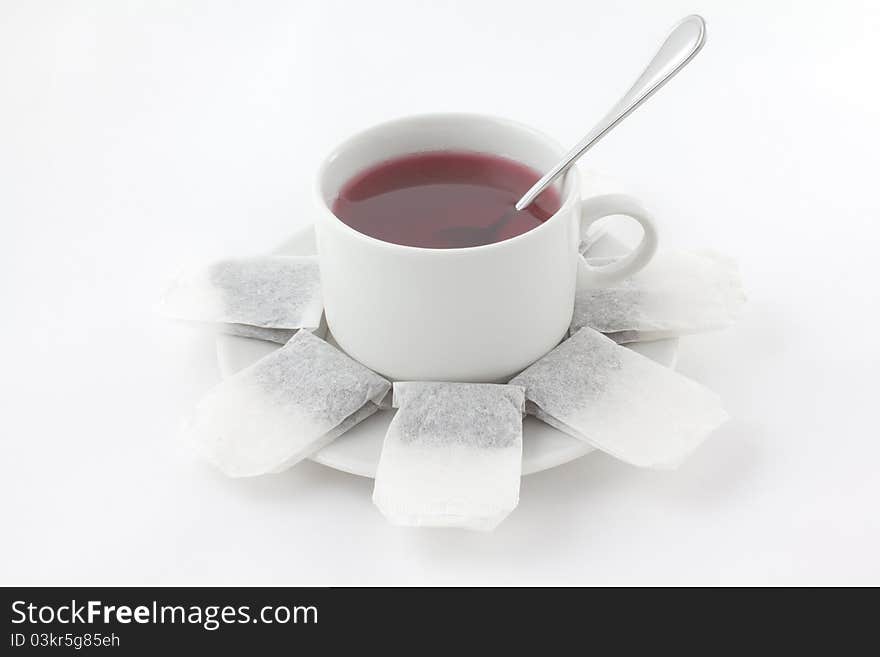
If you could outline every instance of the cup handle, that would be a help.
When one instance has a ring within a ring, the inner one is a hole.
[[[583,270],[587,274],[589,284],[599,286],[629,277],[643,268],[655,254],[658,240],[656,226],[651,216],[638,200],[630,196],[622,194],[608,194],[589,198],[582,201],[580,207],[580,237],[584,239],[590,226],[598,220],[611,215],[625,215],[634,219],[642,226],[643,235],[639,244],[632,251],[608,264],[600,266],[592,266],[584,262]]]

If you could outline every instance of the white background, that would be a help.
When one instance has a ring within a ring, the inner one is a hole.
[[[591,0],[524,2],[54,2],[1,0],[0,5],[0,305],[2,312],[0,403],[3,584],[779,584],[880,583],[880,494],[878,240],[880,236],[880,101],[876,76],[880,53],[880,12],[868,2],[598,2]],[[184,262],[267,250],[310,221],[308,190],[317,160],[348,133],[395,116],[424,111],[457,110],[504,114],[573,144],[632,81],[674,21],[696,10],[709,21],[708,45],[688,69],[588,155],[588,165],[627,182],[659,216],[664,246],[717,248],[738,258],[750,298],[747,318],[733,330],[683,340],[679,370],[720,392],[733,418],[676,472],[639,471],[599,454],[523,480],[520,507],[492,534],[397,529],[387,524],[370,502],[371,481],[305,463],[280,476],[228,481],[181,449],[176,429],[197,400],[218,378],[212,339],[156,317],[152,308],[167,278]]]

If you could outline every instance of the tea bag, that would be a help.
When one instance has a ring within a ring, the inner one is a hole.
[[[322,321],[323,336],[320,330],[315,332],[319,337],[324,337],[328,343],[337,348],[342,350],[335,338],[326,326],[326,321]],[[387,393],[377,404],[380,410],[391,410],[393,407],[393,391],[389,388]]]
[[[637,466],[659,468],[675,467],[702,442],[707,435],[725,421],[728,417],[716,395],[697,383],[615,342],[590,328],[583,328],[509,382],[525,388],[528,412],[554,427],[620,459]]]
[[[606,334],[619,343],[653,340],[730,327],[742,313],[745,298],[735,263],[719,255],[708,253],[673,252],[659,252],[646,267],[628,279],[598,288],[589,286],[583,262],[580,266],[571,332],[587,326]],[[593,265],[606,265],[610,258],[588,258],[587,262]]]
[[[171,285],[165,295],[160,308],[166,315],[179,319],[220,324],[225,332],[240,334],[246,331],[251,333],[247,337],[258,337],[276,342],[286,342],[294,329],[306,328],[313,329],[319,326],[323,309],[319,269],[317,256],[257,256],[221,260],[204,267],[193,268],[183,272]],[[287,330],[291,333],[256,331],[249,327]]]
[[[282,329],[268,328],[235,323],[218,324],[220,330],[224,333],[231,335],[266,341],[281,344],[286,344],[297,331],[297,329]]]
[[[484,530],[494,529],[518,504],[521,471],[522,441],[523,389],[512,385],[421,382],[396,382],[393,389],[394,406],[399,409],[388,428],[380,457],[373,494],[373,502],[393,525],[451,527]]]
[[[199,403],[190,430],[206,457],[228,476],[240,477],[283,471],[318,450],[377,410],[379,402],[390,388],[391,384],[308,331],[299,331],[287,344],[223,381]]]
[[[223,323],[210,325],[221,333],[228,335],[253,339],[278,344],[285,344],[300,330],[308,331],[318,337],[326,340],[328,336],[326,322],[322,315],[319,326],[315,328],[291,329],[279,329],[253,326],[245,324]],[[331,344],[338,348],[334,341],[327,340]]]
[[[627,194],[633,191],[622,181],[599,172],[584,167],[582,163],[574,167],[580,173],[580,182],[581,198],[585,200],[597,196],[615,193]],[[609,227],[620,221],[612,217],[608,217],[593,223],[581,238],[578,249],[583,256],[587,254],[610,233]]]
[[[579,253],[585,257],[591,249],[605,237],[608,233],[608,229],[603,226],[593,225],[586,234],[582,236],[579,242],[578,249]]]

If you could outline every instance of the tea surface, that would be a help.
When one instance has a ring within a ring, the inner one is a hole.
[[[334,214],[342,221],[361,233],[390,243],[427,248],[460,248],[494,243],[522,234],[540,225],[555,213],[561,205],[560,195],[554,187],[546,190],[526,209],[517,212],[512,208],[522,195],[541,177],[540,173],[516,161],[492,155],[471,152],[435,151],[408,155],[385,161],[358,174],[344,185],[332,207]],[[462,240],[460,227],[492,228],[486,231],[474,231]],[[513,214],[500,225],[493,226],[509,212]]]

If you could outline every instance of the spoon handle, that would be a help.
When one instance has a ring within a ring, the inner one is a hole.
[[[599,141],[683,68],[701,49],[705,41],[706,28],[704,19],[696,14],[685,18],[674,27],[652,60],[627,93],[620,99],[587,136],[566,154],[562,161],[541,178],[516,204],[516,209],[521,210],[528,206],[547,187],[574,164],[578,158]]]

